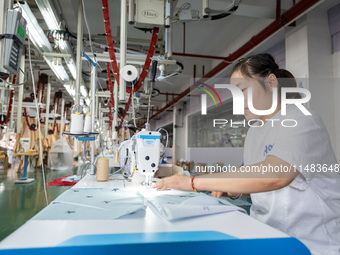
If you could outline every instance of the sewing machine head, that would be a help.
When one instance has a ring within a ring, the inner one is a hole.
[[[152,178],[157,170],[159,165],[160,159],[160,147],[161,141],[160,143],[161,134],[156,131],[141,131],[135,135],[135,143],[136,161],[137,169],[141,174],[145,175],[144,185],[152,185]]]
[[[20,144],[23,151],[23,152],[27,152],[30,148],[30,138],[20,138]]]

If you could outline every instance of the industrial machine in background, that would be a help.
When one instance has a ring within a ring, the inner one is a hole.
[[[145,181],[141,184],[146,185],[152,185],[152,179],[158,168],[164,154],[169,139],[168,134],[164,137],[159,131],[148,131],[144,129],[143,130],[135,134],[131,139],[124,141],[120,144],[119,151],[119,161],[120,169],[123,175],[127,179],[131,179],[135,171],[137,171],[141,174],[145,176]],[[162,140],[166,138],[166,146],[163,145]]]
[[[30,138],[20,138],[20,143],[22,152],[21,150],[21,152],[25,153],[29,152],[27,151],[30,150],[30,146],[31,142]]]
[[[155,27],[155,26],[159,26],[170,25],[170,5],[165,5],[165,0],[140,0],[136,1],[130,0],[129,3],[129,23],[134,25],[136,28],[143,29],[151,29]],[[167,21],[166,17],[167,13],[169,17]]]
[[[5,79],[11,74],[17,74],[18,70],[19,70],[20,60],[22,53],[26,32],[27,21],[22,17],[22,13],[17,10],[12,10],[7,7],[5,3],[7,1],[3,1],[0,8],[7,8],[6,17],[1,17],[0,26],[0,78]]]
[[[145,175],[145,179],[144,184],[147,185],[152,185],[152,178],[157,170],[159,165],[160,159],[160,154],[161,144],[160,140],[162,135],[156,131],[152,131],[142,130],[135,135],[132,139],[132,152],[135,160],[132,160],[132,162],[135,162],[136,168],[139,172],[141,174]]]

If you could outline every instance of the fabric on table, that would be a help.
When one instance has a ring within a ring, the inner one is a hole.
[[[117,188],[112,188],[110,189],[71,189],[66,191],[57,198],[48,206],[39,213],[32,219],[37,220],[110,220],[118,218],[122,216],[132,214],[140,210],[144,210],[144,199],[135,192],[123,190],[123,191]]]
[[[61,180],[64,182],[76,182],[80,181],[81,177],[82,176],[76,175],[69,175],[71,176],[66,176]]]
[[[245,210],[233,205],[226,200],[222,199],[215,198],[202,193],[190,192],[179,191],[175,190],[165,190],[167,191],[151,190],[140,191],[140,193],[148,202],[152,204],[163,217],[168,220],[174,220],[191,217],[215,214],[220,213],[235,211],[240,211],[245,213]]]
[[[57,178],[54,180],[45,184],[47,186],[72,186],[76,184],[77,184],[78,180],[77,182],[74,178],[73,181],[70,179],[67,178],[72,177],[72,175],[66,175],[68,176],[64,176]]]

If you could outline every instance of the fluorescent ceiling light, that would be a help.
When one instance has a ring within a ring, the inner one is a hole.
[[[83,85],[81,85],[80,88],[80,92],[82,96],[86,98],[88,95],[88,93],[86,87]]]
[[[37,5],[47,25],[50,30],[59,30],[60,28],[59,24],[60,22],[59,20],[58,22],[56,11],[53,4],[51,4],[49,0],[36,0]]]
[[[59,40],[59,48],[61,52],[67,54],[71,54],[71,57],[73,57],[73,53],[68,42],[64,40]]]
[[[91,101],[89,98],[85,98],[85,101],[88,106],[90,105]]]
[[[28,5],[29,4],[19,4],[21,7],[23,11],[22,13],[27,22],[28,30],[30,34],[30,39],[37,49],[41,52],[53,52],[53,49],[47,38],[38,23],[37,20],[31,11]]]
[[[74,97],[75,95],[75,90],[72,85],[64,84],[64,86],[67,91],[71,97]]]
[[[69,81],[69,77],[65,69],[62,65],[56,65],[48,58],[44,56],[44,58],[47,63],[52,70],[60,81],[64,82],[68,82]]]
[[[60,52],[71,55],[71,58],[67,58],[65,57],[64,59],[71,74],[74,80],[76,80],[76,66],[74,62],[74,56],[70,46],[69,43],[63,40],[59,40],[59,48]]]
[[[37,20],[33,14],[27,3],[18,5],[21,6],[23,15],[27,22],[28,28],[28,30],[30,34],[30,39],[35,46],[41,53],[46,52],[53,52],[53,48],[52,47],[40,26]],[[52,63],[51,59],[44,56],[44,58],[46,62],[57,77],[60,81],[65,82],[69,81],[69,77],[65,69],[62,65],[56,65]],[[70,71],[73,77],[73,75],[71,69]],[[70,66],[69,68],[74,68]]]
[[[74,80],[76,80],[76,67],[73,61],[69,59],[64,58],[66,59],[64,60],[69,62],[66,62],[68,68]]]
[[[60,30],[62,29],[60,20],[56,10],[55,11],[54,4],[49,0],[36,0],[37,5],[45,21],[45,22],[50,30]],[[74,80],[76,80],[76,67],[74,63],[74,58],[72,50],[69,43],[68,42],[63,40],[59,40],[58,43],[60,52],[63,53],[67,54],[71,54],[71,59],[67,58],[64,58],[64,59],[71,74]]]

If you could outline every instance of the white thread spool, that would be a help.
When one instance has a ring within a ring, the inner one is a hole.
[[[98,159],[97,164],[96,180],[99,181],[106,181],[108,180],[109,172],[109,159],[103,157]]]
[[[138,76],[138,72],[136,68],[137,67],[135,67],[131,65],[126,65],[120,70],[120,74],[125,81],[130,82],[134,81],[137,77]]]
[[[85,118],[84,133],[88,133],[92,132],[92,119],[91,114],[87,114]]]
[[[73,134],[82,134],[83,132],[84,122],[83,115],[79,113],[81,112],[76,112],[75,114],[71,114],[71,124],[70,133]]]

